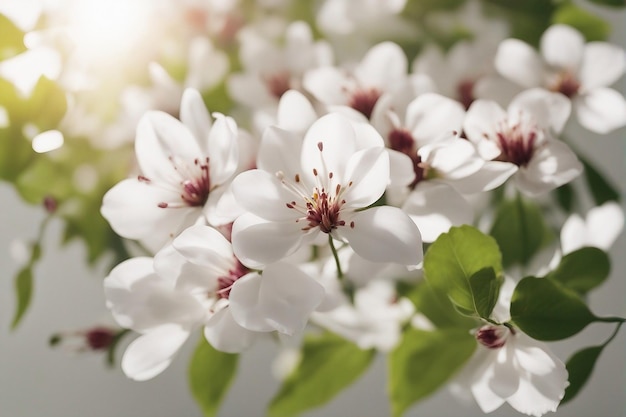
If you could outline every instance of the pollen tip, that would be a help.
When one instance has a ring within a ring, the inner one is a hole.
[[[168,207],[168,203],[164,202],[160,202],[158,205],[159,208],[166,208]]]
[[[317,146],[320,152],[323,151],[323,144],[322,142],[318,142]]]

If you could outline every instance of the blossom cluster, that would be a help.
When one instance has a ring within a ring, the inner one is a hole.
[[[426,381],[428,393],[448,382],[454,395],[474,401],[486,414],[507,403],[522,414],[539,416],[556,409],[567,394],[571,371],[542,341],[565,339],[595,321],[624,322],[594,316],[583,297],[605,279],[608,271],[577,272],[576,265],[601,263],[623,227],[623,214],[614,197],[598,201],[584,219],[567,204],[558,205],[555,195],[569,191],[588,167],[563,133],[573,126],[596,136],[626,127],[626,99],[611,86],[626,72],[626,54],[622,48],[603,41],[586,42],[585,34],[565,23],[548,26],[536,46],[510,36],[505,23],[485,18],[473,1],[461,12],[476,20],[472,39],[463,39],[446,48],[427,42],[413,55],[389,31],[391,26],[404,37],[420,37],[404,14],[407,1],[326,0],[316,12],[314,22],[281,20],[272,14],[251,18],[237,1],[184,1],[157,13],[173,13],[182,24],[165,37],[176,40],[185,70],[177,75],[156,41],[138,60],[148,69],[149,85],[130,84],[122,89],[120,111],[107,121],[91,112],[81,84],[96,85],[103,67],[91,68],[82,48],[70,48],[63,65],[52,51],[53,34],[32,32],[30,51],[0,63],[0,76],[23,81],[23,91],[32,91],[35,82],[16,75],[27,54],[55,61],[47,75],[70,89],[74,100],[57,126],[64,136],[86,136],[96,148],[110,150],[134,145],[134,162],[103,196],[100,213],[131,250],[103,280],[106,303],[118,325],[139,334],[126,348],[121,361],[122,371],[133,380],[147,380],[163,372],[189,337],[199,331],[216,351],[242,354],[259,338],[278,335],[280,345],[306,343],[308,333],[335,334],[360,350],[384,352],[406,369],[413,343],[429,343],[442,350],[451,331],[459,338],[458,363],[445,364],[446,381]],[[419,398],[400,390],[390,393],[398,415]],[[550,296],[581,319],[571,319],[534,300]],[[265,0],[254,7],[275,12],[291,2]],[[50,131],[41,124],[31,143],[49,142]],[[14,122],[0,101],[0,128]],[[558,214],[545,220],[541,211],[546,205]],[[413,376],[392,372],[406,386]],[[61,20],[61,12],[43,9],[38,11]],[[440,320],[444,311],[453,318],[446,325]],[[233,50],[238,66],[230,69]]]

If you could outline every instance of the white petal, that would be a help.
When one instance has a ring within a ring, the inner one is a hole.
[[[179,349],[189,336],[189,331],[177,325],[164,325],[153,330],[148,333],[141,336],[132,342],[126,350],[122,358],[121,365],[123,371],[130,378],[139,381],[149,380],[166,369]]]
[[[420,182],[402,206],[402,210],[406,212],[419,228],[424,242],[434,242],[440,234],[449,231],[450,227],[465,224],[471,224],[473,220],[473,210],[467,201],[453,188],[446,184],[433,181]]]
[[[233,318],[230,309],[226,307],[215,313],[209,320],[205,326],[204,331],[204,335],[207,340],[215,349],[229,353],[240,353],[249,347],[256,339],[257,333],[246,329],[240,326]]]
[[[408,63],[406,56],[401,48],[396,44],[392,42],[383,42],[373,47],[368,51],[359,65],[355,69],[355,76],[363,86],[379,88],[381,91],[389,91],[402,80],[407,77]]]
[[[574,72],[578,70],[582,60],[585,43],[585,39],[579,31],[569,26],[558,24],[549,27],[542,36],[540,42],[540,48],[542,56],[548,65],[560,69],[565,69]]]
[[[290,208],[286,205],[294,201],[303,208],[304,202],[302,198],[286,188],[276,176],[265,171],[256,169],[244,172],[240,174],[233,180],[232,189],[234,195],[237,201],[242,207],[256,215],[267,220],[278,221],[294,220],[301,216],[296,209]],[[293,178],[289,178],[285,181],[295,182]]]
[[[277,123],[280,128],[295,132],[305,132],[317,118],[317,114],[309,99],[301,93],[295,90],[289,90],[282,95],[279,101],[277,119]]]
[[[417,267],[423,260],[423,251],[420,233],[414,222],[399,208],[387,206],[381,206],[368,209],[354,214],[346,223],[352,225],[340,228],[337,233],[346,238],[355,252],[366,259],[375,262],[390,262],[397,263],[411,267]]]
[[[200,94],[197,90],[189,88],[185,90],[181,101],[180,118],[184,125],[191,130],[192,134],[196,137],[200,144],[205,147],[205,143],[212,126],[212,121],[208,111]],[[202,150],[207,151],[206,147]]]
[[[516,184],[521,191],[531,196],[537,196],[558,187],[571,181],[582,173],[583,167],[576,155],[565,143],[557,140],[550,140],[542,147],[536,151],[527,167],[521,167],[515,177]]]
[[[240,325],[247,329],[262,332],[277,331],[284,334],[292,335],[303,330],[305,326],[309,316],[322,301],[325,293],[323,287],[313,279],[296,267],[286,263],[279,263],[266,266],[262,276],[258,274],[250,274],[237,280],[233,286],[229,296],[230,308],[234,318]]]
[[[389,158],[389,174],[390,176],[389,187],[405,187],[412,183],[415,178],[415,173],[413,165],[413,162],[409,156],[403,153],[391,149],[387,149],[387,153]]]
[[[345,207],[356,208],[362,208],[374,203],[381,197],[390,181],[389,168],[389,158],[388,154],[383,147],[365,149],[355,153],[350,159],[346,168],[345,181],[351,183],[345,192],[344,197],[347,202]]]
[[[166,113],[158,111],[152,111],[147,113],[144,117],[152,128],[153,135],[139,136],[139,131],[135,144],[137,156],[143,172],[148,176],[150,175],[144,169],[144,165],[150,162],[142,158],[140,160],[140,153],[144,152],[148,146],[159,147],[165,156],[175,156],[188,161],[192,161],[197,158],[201,158],[203,154],[198,141],[193,135],[191,131],[177,119]]]
[[[538,88],[534,88],[525,91],[515,97],[509,106],[508,111],[510,119],[514,120],[520,111],[530,115],[540,128],[552,129],[555,133],[560,133],[568,120],[571,110],[571,103],[569,99],[560,93],[553,93],[543,89]]]
[[[345,169],[348,160],[356,150],[356,144],[355,131],[351,121],[342,115],[336,113],[332,113],[322,117],[313,124],[306,134],[302,146],[301,163],[304,177],[311,178],[312,183],[316,183],[313,173],[314,168],[321,175],[325,176],[332,172],[336,180],[341,182]]]
[[[342,88],[346,86],[348,82],[346,75],[341,71],[334,67],[321,67],[307,72],[303,77],[303,87],[318,100],[325,104],[347,104],[348,99]]]
[[[583,247],[587,244],[588,237],[587,234],[587,229],[584,220],[577,214],[572,214],[563,225],[560,236],[561,244],[563,255],[567,254]]]
[[[604,204],[598,207],[592,208],[588,213],[586,217],[589,240],[588,244],[606,251],[608,251],[622,232],[624,225],[624,213],[618,203],[612,201]]]
[[[146,113],[139,121],[137,127],[137,133],[135,141],[135,152],[138,163],[143,175],[154,180],[166,180],[169,178],[180,178],[180,174],[176,172],[169,158],[172,154],[160,144],[155,129],[151,120]],[[197,154],[195,157],[202,156]]]
[[[237,127],[233,119],[222,115],[213,113],[216,119],[209,134],[208,141],[208,152],[211,181],[212,185],[223,184],[230,178],[238,167],[239,155],[237,131]]]
[[[591,91],[586,94],[580,95],[575,98],[574,105],[578,120],[582,126],[594,132],[601,134],[606,134],[616,129],[626,125],[626,101],[622,95],[615,90],[608,88],[598,88]]]
[[[465,114],[463,107],[456,101],[434,93],[427,93],[419,96],[409,104],[406,114],[406,126],[411,132],[416,141],[421,145],[428,143],[445,133],[452,131],[460,132]]]
[[[449,180],[447,181],[463,194],[470,194],[487,191],[494,189],[501,185],[518,170],[518,167],[512,163],[496,161],[490,161],[485,163],[481,169],[474,174],[466,177],[457,179],[453,181]]]
[[[124,237],[131,239],[138,239],[148,244],[152,248],[159,248],[172,237],[177,235],[183,228],[195,222],[201,215],[201,210],[196,207],[184,207],[172,209],[158,207],[161,202],[176,202],[180,200],[180,195],[173,190],[169,190],[152,183],[148,183],[134,179],[127,179],[119,183],[107,192],[104,196],[100,214],[108,221],[115,232]]]
[[[227,81],[228,92],[236,101],[250,108],[258,108],[275,103],[276,99],[269,92],[266,85],[261,80],[257,74],[248,74],[236,73],[230,75]]]
[[[220,270],[226,272],[235,267],[235,260],[230,242],[217,230],[211,227],[203,225],[195,225],[184,230],[172,243],[174,248],[188,261],[197,265]]]
[[[521,371],[517,368],[514,355],[515,353],[515,347],[510,343],[508,343],[503,347],[497,350],[497,359],[492,365],[493,375],[489,380],[489,387],[491,388],[492,392],[502,398],[506,398],[515,393],[519,386],[520,376]]]
[[[208,37],[198,36],[189,41],[188,66],[185,82],[185,86],[195,88],[201,91],[209,90],[217,85],[224,77],[228,73],[229,67],[229,60],[227,55],[222,51],[215,48]]]
[[[280,171],[292,181],[295,174],[301,172],[300,160],[295,156],[301,155],[302,139],[302,135],[273,126],[271,126],[265,129],[259,149],[257,160],[257,167],[272,174],[276,173]]]
[[[495,131],[495,126],[507,117],[507,113],[495,102],[486,100],[475,100],[468,110],[463,126],[463,128],[469,140],[475,143],[477,143],[483,139],[485,134],[490,135]]]
[[[626,68],[626,54],[622,48],[605,42],[590,42],[585,47],[582,65],[579,72],[579,79],[583,88],[587,91],[600,87],[607,87],[613,84],[623,75]]]
[[[517,39],[507,39],[500,43],[495,59],[495,66],[500,75],[524,87],[528,88],[542,85],[544,73],[544,68],[540,57],[536,51],[529,45]]]
[[[119,324],[137,331],[144,332],[159,326],[173,323],[186,326],[190,326],[197,322],[203,317],[204,313],[199,303],[189,294],[175,290],[172,285],[173,279],[162,279],[156,274],[146,274],[145,258],[140,258],[140,261],[128,260],[117,266],[105,280],[105,294],[108,307]]]
[[[244,214],[234,222],[232,232],[233,251],[238,259],[246,266],[253,268],[275,262],[280,260],[296,251],[300,245],[305,233],[302,229],[306,224],[291,222],[269,222],[250,214]]]

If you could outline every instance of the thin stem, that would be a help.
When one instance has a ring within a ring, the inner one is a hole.
[[[605,342],[602,346],[604,347],[606,346],[615,338],[619,331],[624,321],[621,321],[620,323],[619,321],[614,331],[610,337]]]
[[[337,270],[337,277],[341,285],[343,291],[347,296],[352,304],[354,304],[354,287],[350,282],[345,279],[344,273],[343,273],[338,255],[337,249],[335,248],[334,241],[331,235],[329,233],[329,245],[334,258]]]
[[[611,323],[621,323],[619,324],[626,322],[626,319],[619,317],[598,317],[597,316],[596,321],[600,322]]]

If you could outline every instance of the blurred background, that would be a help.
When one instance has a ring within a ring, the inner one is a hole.
[[[107,260],[101,260],[92,269],[85,264],[86,248],[77,241],[61,248],[62,228],[60,222],[53,220],[43,239],[44,256],[34,271],[36,281],[33,304],[19,327],[12,332],[10,324],[15,305],[13,278],[20,267],[14,256],[20,251],[20,242],[34,237],[45,214],[43,207],[25,204],[7,183],[0,184],[0,417],[193,417],[202,415],[189,394],[186,371],[189,356],[195,345],[192,340],[187,343],[174,362],[164,373],[147,382],[134,382],[127,379],[118,368],[107,368],[102,354],[91,352],[77,353],[66,347],[50,348],[48,342],[51,335],[63,331],[70,332],[100,323],[112,323],[104,304],[102,281],[107,272]],[[605,349],[588,384],[575,400],[559,409],[557,417],[626,416],[626,333],[622,330],[615,341]],[[263,340],[242,356],[239,373],[218,415],[222,417],[251,417],[264,415],[266,405],[280,384],[271,374],[276,351],[272,340]],[[304,417],[381,417],[389,415],[385,383],[385,358],[380,354],[365,376],[325,407],[305,414]],[[576,146],[626,194],[626,132],[623,128],[604,138],[584,131],[567,135],[576,139]],[[626,315],[626,241],[622,234],[611,250],[612,272],[608,282],[590,295],[590,306],[597,315]],[[483,415],[476,406],[461,403],[444,389],[411,409],[406,416],[454,417]],[[580,348],[601,343],[610,336],[613,326],[593,324],[572,339],[550,345],[563,361]],[[626,22],[623,12],[613,14],[600,10],[614,25],[613,42],[626,46]],[[490,415],[503,417],[520,415],[506,404]],[[626,91],[625,80],[620,80],[619,91]]]

